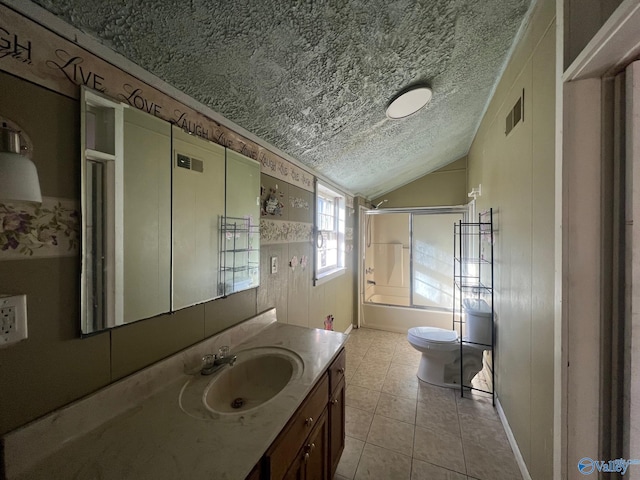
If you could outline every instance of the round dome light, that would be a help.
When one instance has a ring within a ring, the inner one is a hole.
[[[406,117],[415,113],[428,104],[432,97],[432,91],[429,87],[423,86],[415,86],[404,90],[391,100],[387,107],[386,112],[387,117],[394,119],[398,119]]]

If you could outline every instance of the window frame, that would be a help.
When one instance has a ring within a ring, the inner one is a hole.
[[[345,273],[346,269],[346,240],[345,236],[346,230],[345,219],[346,205],[346,200],[345,195],[334,188],[320,181],[316,180],[315,188],[314,231],[313,245],[314,253],[314,286],[320,285]],[[320,242],[320,238],[324,239],[327,237],[322,232],[332,232],[335,236],[336,261],[329,265],[320,267],[319,256],[321,250],[327,251],[326,245]],[[320,217],[328,214],[321,212],[321,199],[328,200],[333,204],[333,229],[328,229]]]

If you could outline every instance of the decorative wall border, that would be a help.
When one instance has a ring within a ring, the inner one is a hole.
[[[262,218],[260,221],[260,233],[261,245],[306,242],[312,242],[313,223],[297,222],[278,220],[274,220]]]
[[[168,121],[189,132],[259,161],[263,172],[309,191],[314,191],[314,176],[308,172],[237,133],[176,100],[119,68],[4,5],[0,5],[0,69],[7,72],[75,99],[79,98],[80,86],[84,85],[100,92],[118,101]]]
[[[18,260],[54,257],[75,256],[79,254],[80,210],[79,203],[73,200],[50,197],[43,197],[41,205],[24,202],[0,203],[0,261],[9,260]]]

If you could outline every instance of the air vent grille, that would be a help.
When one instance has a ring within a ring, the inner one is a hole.
[[[519,97],[515,104],[509,113],[507,114],[505,122],[505,135],[509,135],[509,134],[515,127],[519,123],[524,120],[524,89],[523,89],[521,97]]]
[[[176,166],[180,168],[184,168],[195,172],[202,173],[204,170],[203,165],[203,161],[178,153],[176,156]]]

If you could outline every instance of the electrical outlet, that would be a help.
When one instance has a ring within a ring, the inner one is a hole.
[[[27,338],[26,295],[0,295],[0,348],[18,342]]]
[[[277,273],[278,269],[278,257],[274,257],[276,256],[270,258],[271,264],[271,274],[273,274]]]
[[[6,335],[12,333],[15,329],[15,307],[11,306],[0,308],[0,322],[1,320],[0,329],[0,333]]]

